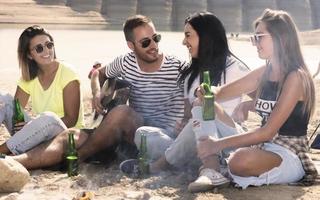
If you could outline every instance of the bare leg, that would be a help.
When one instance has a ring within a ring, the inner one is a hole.
[[[165,157],[166,156],[161,156],[159,159],[152,163],[150,163],[149,170],[151,174],[156,174],[164,170],[168,169],[170,165],[167,161]]]
[[[143,121],[141,117],[131,108],[125,105],[121,105],[114,108],[101,123],[98,127],[94,132],[88,139],[80,148],[78,152],[79,154],[80,160],[84,160],[90,156],[106,148],[117,144],[123,139],[129,143],[134,144],[134,135],[137,128],[143,125]]]
[[[7,155],[11,153],[6,144],[7,143],[4,143],[0,145],[0,153],[7,154]]]
[[[112,110],[96,130],[93,135],[89,136],[84,132],[76,129],[75,139],[76,145],[80,159],[81,160],[85,160],[89,156],[97,152],[113,145],[120,141],[122,137],[128,142],[133,143],[135,130],[142,125],[142,119],[130,108],[126,106],[118,106]],[[52,140],[41,144],[27,152],[13,157],[17,161],[24,165],[28,169],[32,169],[50,166],[57,164],[63,160],[64,152],[66,148],[69,129],[64,131]]]
[[[220,170],[219,158],[218,155],[211,155],[213,156],[209,156],[202,160],[203,166],[204,168],[208,168],[213,169],[219,172]]]
[[[266,151],[260,149],[248,148],[242,148],[237,150],[234,154],[231,154],[229,161],[229,167],[232,174],[244,177],[251,176],[258,176],[274,168],[279,166],[281,164],[282,160],[280,156],[272,152]]]
[[[230,169],[233,174],[240,176],[258,176],[265,172],[270,170],[275,167],[279,166],[281,164],[282,160],[280,156],[274,153],[258,149],[248,148],[240,148],[235,153],[230,156],[230,159],[228,164]],[[230,126],[233,127],[235,126],[232,120],[224,111],[220,105],[216,104],[215,108],[216,110],[217,118],[221,121]],[[217,165],[219,163],[213,161],[214,157],[210,158],[209,157],[209,161],[203,161],[205,167],[216,169],[219,169]]]
[[[70,129],[64,131],[57,136],[52,140],[41,144],[27,152],[19,155],[13,156],[13,158],[24,166],[28,169],[34,169],[38,168],[51,166],[59,163],[63,160],[64,152],[66,148],[68,137],[68,133]],[[75,130],[75,138],[76,146],[77,148],[82,145],[87,138],[89,138],[87,134],[83,132],[80,132],[80,130]]]

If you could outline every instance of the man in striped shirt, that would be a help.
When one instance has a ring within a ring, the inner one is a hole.
[[[164,137],[175,138],[176,134],[174,130],[176,121],[183,119],[183,110],[184,106],[183,97],[183,87],[177,85],[177,79],[180,69],[186,67],[187,63],[179,60],[172,56],[165,55],[159,51],[158,44],[162,36],[157,33],[151,19],[145,16],[137,15],[127,19],[124,25],[124,32],[128,47],[133,51],[116,58],[109,64],[99,69],[93,73],[91,85],[93,94],[93,106],[98,112],[102,112],[103,108],[101,104],[100,82],[106,78],[121,77],[132,84],[129,99],[129,107],[125,105],[119,106],[115,108],[109,113],[101,124],[96,130],[94,134],[90,136],[79,151],[80,156],[86,157],[104,148],[112,146],[122,140],[132,144],[134,140],[137,127],[146,126],[140,129],[148,130],[153,136],[155,143],[160,143],[162,154],[169,143],[162,144],[161,139]],[[153,148],[160,150],[158,146]]]

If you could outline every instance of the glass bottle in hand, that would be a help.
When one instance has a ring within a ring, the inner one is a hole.
[[[18,99],[14,99],[13,102],[13,106],[14,106],[13,110],[12,123],[12,130],[14,134],[15,132],[15,128],[14,128],[16,124],[23,122],[25,122],[24,115],[23,111],[22,110],[21,105]]]
[[[212,91],[211,90],[211,83],[210,78],[209,71],[205,71],[203,74],[203,83],[201,84],[205,91],[204,97],[203,108],[203,120],[213,120],[215,119],[214,102],[214,95]]]

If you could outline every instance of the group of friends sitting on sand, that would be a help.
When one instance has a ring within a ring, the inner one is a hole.
[[[131,51],[117,57],[111,62],[91,71],[92,106],[97,113],[106,113],[101,103],[104,93],[101,89],[101,83],[111,78],[117,77],[130,83],[130,92],[127,104],[118,105],[108,111],[99,125],[93,129],[88,129],[84,124],[83,106],[81,99],[80,80],[73,68],[58,60],[56,56],[54,39],[48,31],[37,25],[29,27],[23,31],[19,38],[18,47],[18,58],[21,71],[21,76],[14,96],[7,94],[1,94],[0,120],[6,127],[12,136],[0,146],[0,152],[11,157],[28,169],[34,169],[53,166],[63,162],[70,130],[74,131],[76,147],[79,155],[79,162],[85,161],[94,155],[107,149],[113,151],[120,145],[128,150],[131,159],[125,160],[119,165],[122,173],[131,174],[137,166],[134,151],[138,152],[142,135],[146,135],[148,156],[150,160],[149,171],[151,175],[168,169],[182,170],[188,167],[194,170],[199,170],[199,175],[188,187],[189,192],[200,192],[227,185],[231,182],[242,188],[252,185],[295,183],[312,184],[318,174],[314,164],[308,156],[307,126],[315,108],[315,88],[312,77],[305,63],[301,52],[296,25],[289,14],[285,11],[266,9],[253,23],[254,33],[250,38],[252,43],[257,49],[258,57],[265,60],[265,65],[252,70],[230,51],[225,29],[221,21],[211,12],[199,12],[191,14],[185,20],[183,45],[189,50],[190,61],[184,61],[160,51],[158,47],[161,37],[150,18],[142,15],[136,15],[126,19],[123,29],[127,45]],[[201,86],[204,71],[209,71],[212,89],[215,97],[214,108],[215,120],[203,120],[202,111],[205,89]],[[18,99],[24,109],[30,99],[32,112],[36,117],[30,116],[25,112],[25,122],[12,124],[13,106],[13,99]],[[261,116],[261,126],[247,131],[241,124],[247,120],[249,110]]]

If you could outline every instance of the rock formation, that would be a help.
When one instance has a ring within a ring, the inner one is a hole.
[[[29,173],[21,164],[9,157],[8,156],[4,158],[0,158],[0,192],[16,192],[21,190],[24,185],[28,182],[29,178]]]

